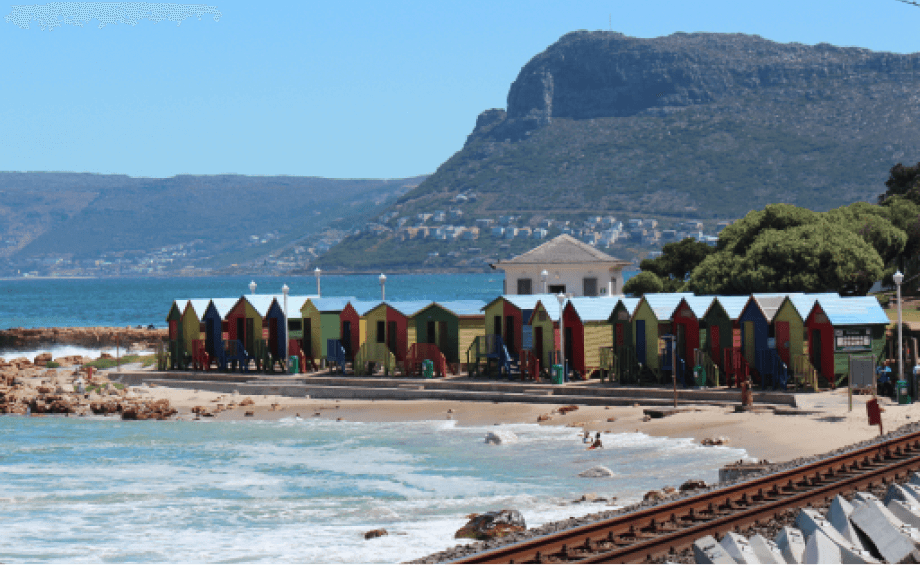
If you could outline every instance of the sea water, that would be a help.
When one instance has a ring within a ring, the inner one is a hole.
[[[397,562],[416,558],[463,543],[452,537],[472,513],[511,508],[521,511],[529,527],[613,508],[605,503],[571,503],[586,493],[618,498],[619,505],[639,501],[644,492],[692,479],[716,481],[719,466],[746,456],[743,450],[724,447],[702,447],[687,439],[653,438],[640,433],[606,434],[603,450],[586,451],[578,429],[530,424],[491,426],[458,426],[453,420],[400,423],[360,423],[309,418],[268,421],[203,421],[127,422],[109,418],[32,418],[0,416],[0,562]],[[510,431],[519,439],[501,446],[484,443],[485,434],[494,430]],[[608,466],[616,475],[609,478],[581,478],[578,473],[596,465]],[[384,527],[390,535],[365,541],[364,531]]]

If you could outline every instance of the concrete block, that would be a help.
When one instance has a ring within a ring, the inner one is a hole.
[[[914,504],[916,503],[915,497],[902,486],[898,484],[891,484],[884,497],[882,500],[883,504],[887,507],[890,501],[897,500]]]
[[[813,509],[805,508],[800,511],[796,518],[796,525],[807,539],[819,530],[840,548],[840,553],[844,563],[875,563],[879,562],[867,551],[860,550],[843,537],[820,513]]]
[[[783,556],[787,563],[799,564],[804,563],[805,539],[801,531],[787,526],[781,529],[777,535],[775,541]]]
[[[904,484],[900,486],[905,490],[903,491],[912,496],[916,499],[915,504],[920,504],[920,486],[911,484]]]
[[[851,523],[849,517],[855,508],[845,499],[838,494],[832,502],[827,514],[827,519],[838,532],[858,550],[865,550],[858,534]]]
[[[728,532],[720,543],[721,546],[736,563],[755,564],[760,563],[753,549],[747,539],[739,534],[732,532]]]
[[[903,531],[903,522],[901,528],[895,526],[892,520],[898,521],[879,501],[857,504],[850,518],[853,524],[870,539],[879,555],[890,563],[898,563],[911,555],[915,548],[915,543],[909,534]]]
[[[822,564],[843,563],[840,547],[828,538],[821,529],[816,529],[813,534],[808,537],[804,557],[804,562],[811,564]]]
[[[852,503],[854,506],[854,508],[857,503],[861,502],[865,503],[873,501],[879,501],[879,499],[872,494],[867,492],[855,492]]]
[[[694,561],[699,564],[732,564],[736,563],[717,541],[711,536],[705,536],[696,540],[693,545]]]
[[[909,503],[899,500],[892,500],[885,507],[899,520],[906,525],[915,528],[920,528],[920,505]]]
[[[908,484],[920,486],[920,473],[914,472],[912,472],[909,477]]]
[[[749,539],[749,543],[760,563],[765,564],[784,564],[786,562],[777,544],[770,540],[765,538],[758,533]]]

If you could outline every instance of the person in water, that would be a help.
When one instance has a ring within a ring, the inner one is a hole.
[[[600,438],[601,434],[600,432],[597,432],[595,439],[591,446],[587,449],[592,449],[603,448],[603,446]]]
[[[583,443],[592,443],[592,441],[590,433],[586,428],[584,431],[583,437],[582,439]]]

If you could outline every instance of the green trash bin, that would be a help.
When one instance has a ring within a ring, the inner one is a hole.
[[[553,384],[557,384],[560,385],[564,383],[564,370],[562,364],[553,364],[552,367],[552,374],[551,376]]]
[[[698,365],[693,368],[693,374],[694,386],[699,387],[706,387],[706,371],[704,367]]]
[[[299,374],[299,358],[293,355],[289,357],[288,362],[289,374]]]
[[[423,374],[424,378],[429,379],[434,378],[434,365],[433,361],[427,359],[422,362]]]
[[[896,385],[898,404],[911,404],[911,398],[909,394],[908,382],[904,380],[900,380],[896,382]]]

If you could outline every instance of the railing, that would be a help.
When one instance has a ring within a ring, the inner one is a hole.
[[[327,356],[326,354],[327,363],[335,364],[339,371],[344,374],[346,359],[346,352],[340,340],[336,339],[328,339],[327,342]]]
[[[640,379],[641,371],[634,346],[624,345],[616,348],[614,351],[616,365],[614,370],[618,381],[622,384],[640,384]]]
[[[768,377],[774,390],[778,388],[784,391],[787,387],[788,381],[788,368],[776,350],[768,348],[755,351],[755,359],[757,368],[762,377],[762,388],[766,388]]]
[[[492,359],[496,359],[499,365],[510,375],[511,369],[511,357],[506,348],[500,335],[496,334],[490,334],[483,336],[477,336],[471,344],[467,351],[467,361],[470,375],[479,375],[479,361],[481,358]]]
[[[371,362],[383,366],[386,373],[391,374],[395,373],[396,365],[396,359],[385,343],[379,343],[375,341],[366,341],[359,349],[355,356],[353,366],[355,375],[364,375],[368,373],[367,364]]]
[[[182,344],[181,340],[168,340],[169,362],[169,368],[175,370],[182,370]]]
[[[157,371],[165,371],[169,366],[169,350],[167,340],[157,341],[155,353],[157,361]]]
[[[695,366],[699,366],[705,371],[707,382],[711,381],[714,386],[719,386],[720,378],[720,370],[717,364],[713,361],[708,353],[702,350],[695,350]]]
[[[793,361],[793,376],[796,389],[811,387],[816,393],[819,389],[818,374],[807,355],[802,354],[794,356]]]
[[[448,368],[445,356],[440,351],[437,345],[428,343],[414,343],[410,347],[406,357],[406,370],[407,374],[421,374],[421,363],[425,360],[431,360],[434,364],[434,368],[436,375],[443,377],[447,375]]]
[[[228,340],[224,342],[224,350],[226,354],[225,361],[228,365],[232,362],[237,362],[239,368],[244,372],[249,372],[249,361],[251,357],[244,347],[240,340]]]
[[[204,340],[199,339],[192,341],[192,365],[195,370],[210,370],[210,361],[209,356],[206,351]]]
[[[750,375],[750,368],[741,348],[725,348],[723,351],[724,358],[723,367],[726,377],[726,383],[728,387],[736,386],[740,386],[741,381],[749,379]]]
[[[528,379],[536,381],[540,381],[540,359],[531,349],[524,349],[521,353],[521,376],[522,380]]]
[[[276,363],[280,368],[280,372],[286,372],[287,360],[283,355],[276,355],[272,350],[268,341],[264,339],[260,339],[254,344],[255,348],[254,354],[257,370],[269,373],[274,373]]]
[[[617,357],[612,346],[603,346],[599,348],[599,367],[601,371],[601,378],[602,382],[608,375],[611,383],[616,380],[617,372]]]

